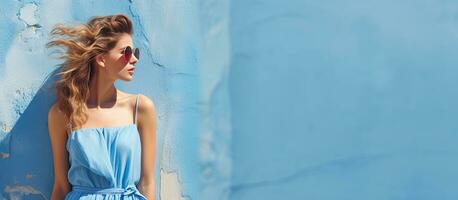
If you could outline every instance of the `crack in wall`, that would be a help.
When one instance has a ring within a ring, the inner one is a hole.
[[[130,3],[129,7],[129,11],[131,15],[132,15],[134,19],[133,21],[139,22],[138,23],[140,27],[137,28],[137,30],[140,30],[140,34],[144,40],[145,40],[148,47],[150,46],[150,41],[148,35],[144,32],[145,29],[141,19],[140,21],[140,17],[134,9],[133,2],[134,1],[130,0],[129,3]],[[165,66],[156,60],[151,51],[150,48],[147,48],[146,51],[148,55],[152,60],[153,64],[162,68]]]
[[[361,166],[366,165],[375,161],[388,157],[390,155],[384,154],[380,154],[378,155],[368,155],[358,156],[340,159],[335,159],[315,166],[307,167],[298,170],[288,175],[277,178],[270,180],[264,180],[248,183],[242,183],[231,186],[231,191],[236,192],[242,190],[254,188],[267,186],[284,184],[293,180],[303,177],[309,176],[314,174],[319,171],[332,170],[340,166],[345,166],[354,170],[356,166]],[[352,168],[347,166],[352,165]]]

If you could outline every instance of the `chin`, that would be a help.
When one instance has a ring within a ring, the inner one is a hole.
[[[131,76],[127,76],[129,77],[121,77],[120,80],[125,81],[132,81],[133,79],[133,77]]]

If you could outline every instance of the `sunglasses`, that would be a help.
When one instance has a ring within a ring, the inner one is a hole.
[[[137,48],[136,47],[133,51],[132,48],[130,46],[126,46],[123,51],[123,55],[126,62],[127,60],[127,63],[130,59],[133,53],[134,55],[137,59],[138,61],[140,54],[140,50]]]

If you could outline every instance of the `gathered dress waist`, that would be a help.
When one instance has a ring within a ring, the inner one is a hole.
[[[129,185],[125,188],[99,188],[95,187],[81,186],[76,185],[72,187],[72,189],[73,191],[86,193],[99,194],[120,194],[123,196],[134,194],[144,197],[146,199],[139,191],[135,185]]]

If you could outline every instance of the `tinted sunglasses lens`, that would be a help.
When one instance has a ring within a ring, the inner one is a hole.
[[[124,56],[126,61],[130,60],[131,54],[132,56],[132,49],[128,46],[127,46],[124,51]]]
[[[137,59],[141,58],[139,57],[140,55],[140,50],[137,48],[136,47],[134,51],[134,55]]]

